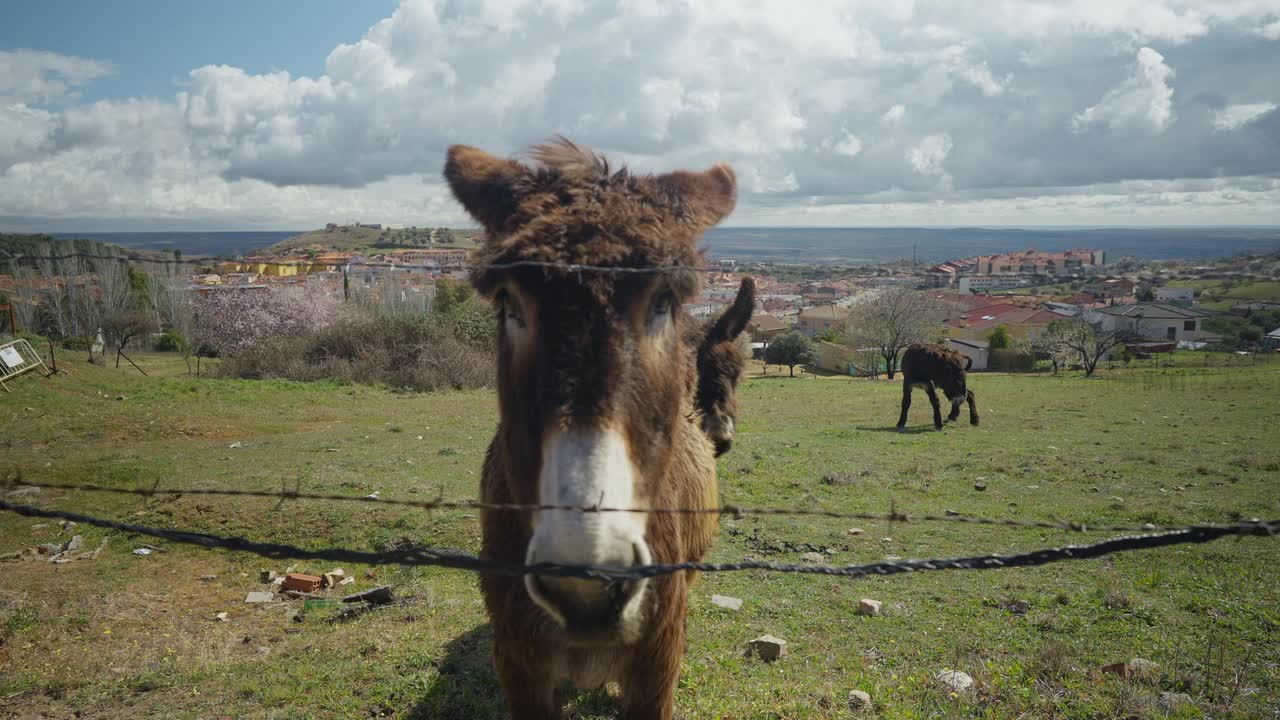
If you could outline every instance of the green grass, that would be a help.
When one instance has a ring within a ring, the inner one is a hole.
[[[1230,287],[1223,280],[1174,280],[1167,283],[1171,287],[1190,287],[1196,290],[1197,302],[1205,308],[1213,310],[1225,310],[1237,304],[1260,301],[1280,302],[1280,281],[1258,281],[1237,283]]]
[[[870,692],[878,718],[1167,717],[1153,699],[1163,690],[1187,691],[1196,704],[1170,717],[1272,718],[1280,692],[1280,541],[1250,538],[1033,568],[850,580],[757,572],[704,575],[693,591],[678,709],[687,718],[843,718],[850,689]],[[1098,378],[990,375],[972,377],[984,424],[928,430],[929,402],[917,392],[908,434],[892,432],[901,393],[898,383],[837,378],[751,378],[742,385],[739,438],[719,464],[723,499],[741,505],[964,514],[1124,523],[1225,522],[1252,516],[1280,517],[1280,447],[1275,436],[1280,368],[1273,363],[1206,368],[1103,369]],[[505,716],[488,659],[488,633],[474,575],[449,570],[345,567],[358,589],[390,581],[411,603],[342,622],[313,610],[301,625],[286,618],[286,608],[244,605],[260,569],[285,570],[286,562],[177,546],[80,528],[89,547],[109,538],[100,558],[67,564],[5,563],[0,570],[0,706],[48,716],[206,718],[483,718]],[[363,386],[189,378],[180,358],[135,357],[153,376],[83,364],[75,354],[59,361],[69,372],[54,378],[23,377],[0,402],[0,472],[21,472],[27,479],[147,487],[153,484],[308,490],[391,497],[474,497],[483,451],[495,422],[496,400],[490,391],[406,395]],[[383,506],[196,497],[150,499],[47,491],[29,502],[161,525],[309,545],[374,549],[407,542],[476,551],[479,531],[473,512],[425,513]],[[1097,538],[1054,531],[948,524],[860,523],[862,536],[837,520],[750,517],[726,520],[711,560],[798,561],[804,543],[832,550],[830,563],[1013,552]],[[56,526],[0,513],[0,554],[67,537]],[[1124,682],[1098,673],[1100,666],[1137,656],[1161,664],[1155,684]],[[744,656],[746,642],[765,631],[789,640],[790,656],[773,664]],[[958,668],[978,680],[978,693],[952,698],[930,680],[942,668]],[[582,718],[611,717],[609,697],[589,692],[573,701]],[[736,614],[709,604],[715,592],[744,599]],[[884,602],[881,618],[855,613],[863,596]],[[129,552],[143,541],[166,549],[144,557]]]
[[[264,257],[275,257],[309,249],[320,248],[325,250],[345,252],[367,251],[375,249],[385,232],[395,234],[409,231],[393,230],[387,231],[351,226],[341,226],[335,230],[321,229],[288,238],[260,251],[256,255]],[[455,242],[434,244],[422,246],[429,248],[473,248],[477,246],[473,238],[475,231],[461,230],[453,230]],[[382,248],[386,250],[397,249],[408,245]],[[423,229],[422,236],[427,230]]]

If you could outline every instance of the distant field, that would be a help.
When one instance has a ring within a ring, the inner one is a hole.
[[[849,580],[757,572],[704,575],[693,591],[684,673],[675,699],[684,718],[849,718],[848,691],[866,690],[880,718],[1274,718],[1280,693],[1280,540],[1249,538],[1023,569]],[[893,432],[900,396],[898,382],[756,376],[744,382],[738,442],[719,464],[723,499],[741,505],[926,513],[1130,523],[1226,522],[1254,516],[1280,517],[1279,362],[1220,356],[1231,367],[1103,370],[1099,378],[974,375],[983,425],[928,429],[929,401],[917,392],[908,434]],[[261,570],[290,564],[78,528],[89,548],[108,538],[102,557],[65,564],[0,563],[0,717],[173,718],[503,718],[489,659],[489,637],[474,576],[457,570],[345,567],[360,589],[391,582],[410,603],[347,620],[313,609],[299,625],[285,616],[301,602],[260,607],[242,603]],[[495,423],[496,399],[490,391],[414,394],[330,384],[193,379],[172,355],[136,358],[152,375],[87,365],[75,357],[59,358],[69,372],[56,378],[22,377],[0,401],[0,474],[19,472],[27,479],[138,487],[183,485],[306,490],[389,497],[474,497],[483,450]],[[48,492],[19,500],[152,524],[307,545],[374,549],[411,543],[476,551],[479,526],[472,512],[425,513],[367,505],[195,497],[142,499],[73,492]],[[725,520],[712,561],[756,558],[797,563],[807,550],[829,553],[831,563],[1011,552],[1098,539],[1100,535],[955,524],[858,523],[864,535],[837,520],[751,517]],[[0,512],[0,554],[68,538],[54,526]],[[1150,685],[1099,675],[1099,667],[1137,656],[1159,663],[1158,679]],[[766,632],[789,640],[790,656],[773,664],[743,656],[747,641]],[[973,675],[979,691],[959,697],[937,690],[930,678],[945,667]],[[594,692],[574,701],[581,718],[611,717],[608,699]],[[1156,699],[1162,691],[1186,692],[1192,705],[1167,714]],[[745,600],[736,614],[710,605],[713,592]],[[855,613],[863,596],[884,602],[881,618]],[[145,542],[165,549],[144,557],[129,552]]]
[[[1169,282],[1169,287],[1190,287],[1195,289],[1198,302],[1208,309],[1225,310],[1236,304],[1259,301],[1280,302],[1280,281],[1264,281],[1240,283],[1229,288],[1222,280],[1175,280]]]
[[[261,250],[259,254],[277,256],[316,247],[345,252],[366,251],[378,244],[385,231],[368,228],[343,226],[333,230],[316,230],[291,237]],[[455,247],[473,248],[477,245],[468,237],[476,231],[454,231],[455,242],[426,245],[422,247],[446,248]],[[396,249],[396,246],[390,246],[386,249]]]

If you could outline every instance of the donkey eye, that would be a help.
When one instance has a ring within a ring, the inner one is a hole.
[[[663,291],[656,296],[653,303],[650,314],[650,321],[655,320],[665,316],[671,315],[675,307],[675,299],[674,294],[670,291]]]
[[[504,291],[505,292],[500,293],[497,299],[501,317],[506,321],[513,324],[517,327],[523,329],[526,325],[522,309],[517,301],[508,293]]]

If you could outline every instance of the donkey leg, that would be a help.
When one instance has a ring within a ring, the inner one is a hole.
[[[940,403],[935,387],[930,383],[926,390],[932,406],[935,429],[942,430],[943,424]]]
[[[622,706],[620,716],[623,720],[674,720],[673,702],[675,689],[678,681],[684,648],[684,617],[670,621],[634,655],[627,677],[622,685]],[[680,615],[685,615],[683,606]]]
[[[502,653],[495,644],[494,653],[494,665],[512,720],[561,720],[563,716],[561,705],[558,701],[555,684],[552,679],[529,662],[524,662],[529,658],[516,658],[507,653]]]
[[[979,425],[979,417],[974,394],[972,390],[966,389],[966,398],[969,410],[970,420],[971,425],[975,426]]]
[[[903,394],[900,417],[896,426],[899,432],[904,431],[911,402],[912,385],[904,380],[903,389]]]

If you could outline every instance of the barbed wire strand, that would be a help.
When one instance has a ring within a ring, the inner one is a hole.
[[[482,558],[457,551],[428,548],[409,548],[377,552],[335,548],[308,549],[288,544],[257,542],[238,537],[148,527],[106,519],[80,513],[15,504],[0,499],[0,508],[27,517],[64,520],[215,549],[245,552],[267,558],[317,560],[378,565],[432,566],[518,576],[535,575],[599,580],[612,582],[644,579],[685,571],[712,573],[754,570],[850,577],[941,570],[975,570],[1038,566],[1062,561],[1091,559],[1116,553],[1178,545],[1204,543],[1230,536],[1275,537],[1280,528],[1280,519],[1265,522],[1253,521],[1225,526],[1195,526],[1168,532],[1115,538],[1088,545],[1070,545],[1011,555],[989,555],[941,559],[888,561],[846,566],[780,563],[752,560],[730,563],[688,562],[618,567],[549,563],[521,564]]]
[[[641,267],[527,260],[482,264],[478,263],[448,264],[420,263],[370,262],[366,261],[335,263],[311,261],[283,261],[249,258],[239,259],[217,258],[188,259],[150,258],[93,254],[89,253],[73,253],[60,255],[36,255],[16,254],[0,255],[0,261],[12,263],[34,261],[59,261],[77,258],[168,265],[215,265],[227,263],[243,265],[261,264],[292,267],[309,267],[324,266],[339,272],[342,268],[364,267],[377,268],[390,271],[416,269],[446,272],[484,268],[498,270],[533,268],[571,272],[599,272],[617,274],[653,274],[686,271],[713,273],[726,272],[725,268],[714,265],[668,265]]]
[[[163,496],[210,496],[272,498],[280,501],[299,500],[350,502],[406,507],[429,511],[451,509],[527,512],[548,512],[619,513],[729,516],[740,519],[750,516],[817,517],[846,520],[893,522],[940,522],[1084,532],[1163,532],[1185,530],[1188,525],[1155,525],[1093,524],[1077,521],[988,518],[963,515],[909,514],[893,509],[888,513],[850,512],[813,508],[772,508],[750,507],[728,504],[713,507],[691,508],[634,508],[545,504],[496,503],[465,499],[449,501],[442,496],[429,500],[418,500],[303,492],[285,487],[278,491],[210,488],[160,488],[158,482],[149,488],[119,488],[88,484],[31,482],[18,477],[8,479],[8,487],[30,487],[44,489],[131,495],[144,497]],[[1197,527],[1213,527],[1212,523]]]

